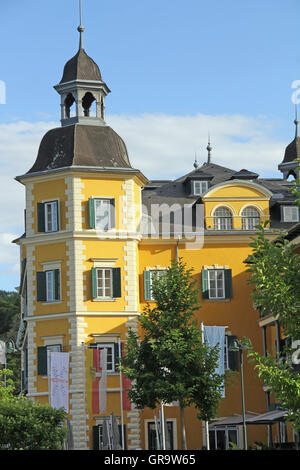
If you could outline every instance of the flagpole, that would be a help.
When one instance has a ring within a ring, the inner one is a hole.
[[[164,406],[162,401],[161,406],[161,420],[162,438],[162,444],[163,450],[166,450],[166,440],[165,431],[166,433],[165,426],[164,410]]]
[[[122,377],[122,373],[121,369],[119,369],[120,381],[120,396],[121,416],[121,425],[122,445],[122,450],[125,450],[124,428],[124,421],[123,402],[123,396]],[[121,348],[121,341],[119,337],[118,341],[119,351],[119,365],[121,365],[121,356],[122,353]]]
[[[81,344],[82,359],[83,371],[82,370],[83,376],[83,392],[84,412],[84,437],[85,449],[87,449],[87,442],[86,429],[87,423],[86,425],[87,420],[86,409],[86,389],[85,370],[85,356],[84,352],[85,348],[83,341]]]
[[[51,374],[50,357],[50,351],[48,347],[47,349],[47,370],[48,388],[48,402],[51,407]]]
[[[210,450],[209,436],[209,432],[208,421],[204,421],[205,430],[205,434],[206,444],[207,450]],[[201,323],[202,341],[204,344],[204,325],[202,321]]]

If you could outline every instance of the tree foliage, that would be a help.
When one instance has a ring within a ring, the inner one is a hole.
[[[255,286],[252,295],[256,305],[260,310],[262,315],[269,313],[273,314],[283,328],[284,336],[290,338],[295,341],[300,339],[300,255],[295,252],[295,247],[287,242],[283,235],[279,236],[275,241],[270,241],[265,234],[265,226],[261,226],[258,234],[251,244],[253,251],[252,255],[248,258],[248,270],[251,274],[250,283]],[[270,388],[271,392],[275,394],[281,405],[289,410],[288,419],[292,420],[295,428],[300,429],[300,376],[295,369],[295,365],[289,360],[285,360],[281,357],[274,357],[269,354],[265,358],[251,349],[249,356],[255,364],[258,375]],[[285,351],[286,359],[291,355],[293,351]]]
[[[197,300],[197,292],[191,271],[180,259],[177,264],[174,260],[164,275],[153,279],[152,294],[155,300],[154,308],[148,303],[144,311],[139,318],[140,325],[143,337],[141,340],[134,331],[130,330],[122,368],[126,376],[132,380],[132,387],[129,393],[131,399],[140,410],[145,407],[154,408],[162,402],[169,403],[178,400],[182,408],[194,404],[197,409],[201,419],[208,420],[215,416],[218,408],[224,378],[215,372],[218,359],[218,347],[213,348],[202,342],[201,330],[194,314],[200,307]]]
[[[12,338],[15,343],[17,336],[20,320],[20,294],[16,291],[11,292],[0,290],[0,339],[6,342]],[[15,395],[19,394],[21,389],[21,354],[19,350],[14,352],[9,352],[6,357],[7,361],[7,367],[13,371],[13,378],[15,385]]]
[[[252,350],[248,354],[251,360],[255,362],[255,367],[258,373],[258,377],[263,380],[264,383],[269,385],[272,391],[276,396],[282,407],[288,410],[287,420],[292,421],[294,428],[300,430],[300,380],[299,373],[292,368],[289,363],[286,363],[278,360],[270,354],[265,357],[261,356]]]
[[[261,226],[256,237],[250,245],[253,249],[253,253],[249,256],[247,261],[248,267],[247,271],[251,273],[250,283],[254,285],[254,289],[252,295],[255,303],[259,308],[262,314],[271,313],[278,318],[281,325],[286,330],[286,334],[296,339],[300,339],[300,321],[299,317],[300,297],[300,255],[294,252],[295,247],[286,240],[283,235],[279,236],[275,242],[268,239],[265,234],[265,226]]]
[[[17,398],[14,394],[14,389],[13,382],[11,378],[12,372],[8,370],[2,370],[0,373],[0,450],[59,450],[63,449],[63,443],[66,436],[66,430],[63,426],[64,423],[65,413],[63,409],[56,410],[47,405],[43,405],[22,397]],[[4,374],[7,378],[4,382]]]

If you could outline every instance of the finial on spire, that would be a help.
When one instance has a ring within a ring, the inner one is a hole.
[[[211,152],[212,148],[210,144],[210,135],[208,135],[208,144],[206,148],[208,152],[208,157],[207,162],[208,164],[211,163]]]
[[[298,123],[299,125],[298,117],[297,106],[297,102],[295,105],[295,119],[294,121],[296,128],[295,136],[297,139],[298,135]]]
[[[197,156],[195,151],[195,160],[193,165],[196,170],[199,166],[197,159]]]
[[[80,34],[79,49],[84,49],[83,42],[83,33],[85,29],[82,24],[82,4],[81,0],[79,0],[79,8],[80,24],[77,29]]]

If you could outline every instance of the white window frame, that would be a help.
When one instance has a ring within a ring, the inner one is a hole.
[[[46,345],[47,351],[47,376],[50,376],[51,364],[51,357],[50,353],[53,352],[62,352],[62,345],[61,343],[57,343],[55,344],[50,344]]]
[[[225,270],[223,269],[208,269],[208,289],[209,299],[214,300],[218,300],[225,299],[226,295],[225,290]],[[222,294],[224,295],[220,296],[218,294],[218,289],[219,289],[217,281],[217,276],[218,272],[222,272]],[[216,296],[212,296],[211,293],[211,289],[215,289],[216,293]],[[215,287],[211,287],[211,281],[215,282]]]
[[[157,273],[158,272],[162,274],[164,274],[167,270],[167,268],[158,268],[156,269],[151,269],[150,272],[150,300],[154,301],[154,299],[152,295],[152,284],[153,280],[152,279],[153,273]]]
[[[228,207],[224,206],[220,206],[215,209],[213,216],[213,226],[215,230],[221,230],[219,231],[225,230],[225,231],[234,229],[233,228],[233,220],[232,213]],[[216,215],[217,211],[221,209],[227,213],[227,211],[230,215],[226,216],[222,215]],[[222,224],[223,225],[225,226],[223,228]]]
[[[242,220],[242,230],[255,230],[259,224],[260,222],[260,214],[258,210],[254,207],[252,206],[248,206],[243,209],[243,210],[241,214]],[[252,215],[251,213],[252,210]]]
[[[97,342],[96,345],[96,347],[98,350],[109,349],[111,350],[111,361],[106,363],[107,368],[107,372],[108,374],[117,372],[115,370],[115,343],[103,343]],[[108,367],[109,363],[111,367],[109,369]]]
[[[194,195],[198,195],[200,196],[204,194],[208,189],[208,181],[204,180],[205,181],[195,180],[193,182],[193,193]],[[196,190],[197,185],[199,185],[199,191]]]
[[[45,271],[46,275],[46,302],[59,302],[61,299],[61,294],[60,290],[61,286],[59,281],[59,298],[55,300],[55,279],[54,274],[55,270],[47,270]],[[59,280],[60,278],[60,269],[59,271]]]
[[[94,197],[95,211],[95,229],[102,230],[106,231],[111,229],[113,225],[112,216],[112,207],[114,199],[110,198],[104,198],[96,197],[95,199]],[[98,205],[102,206],[103,204],[104,203],[108,204],[109,207],[107,219],[107,223],[103,226],[103,224],[97,224],[97,207]]]
[[[283,222],[298,222],[299,220],[299,210],[297,206],[282,206],[282,216]]]
[[[50,201],[44,202],[44,207],[45,227],[45,232],[49,233],[58,231],[58,200],[52,200],[54,201]],[[48,207],[50,207],[50,222],[49,224],[48,215]]]
[[[113,299],[113,281],[112,268],[110,267],[97,267],[96,269],[97,295],[96,299]],[[106,279],[105,277],[105,273],[107,270],[110,274],[110,296],[107,296],[105,295],[106,287],[103,287],[103,286],[99,288],[98,284],[99,276],[99,272],[102,272],[102,284],[104,281],[104,286],[105,284]],[[104,289],[104,295],[99,295],[99,289]]]

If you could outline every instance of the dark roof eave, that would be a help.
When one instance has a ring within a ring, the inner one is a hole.
[[[137,169],[117,167],[104,167],[82,166],[78,166],[74,165],[74,166],[63,167],[35,172],[27,173],[23,175],[17,176],[16,175],[15,180],[21,183],[24,179],[31,178],[36,176],[40,176],[67,171],[89,172],[110,173],[108,172],[119,173],[124,173],[136,175],[139,175],[143,181],[144,184],[146,184],[150,181]]]

